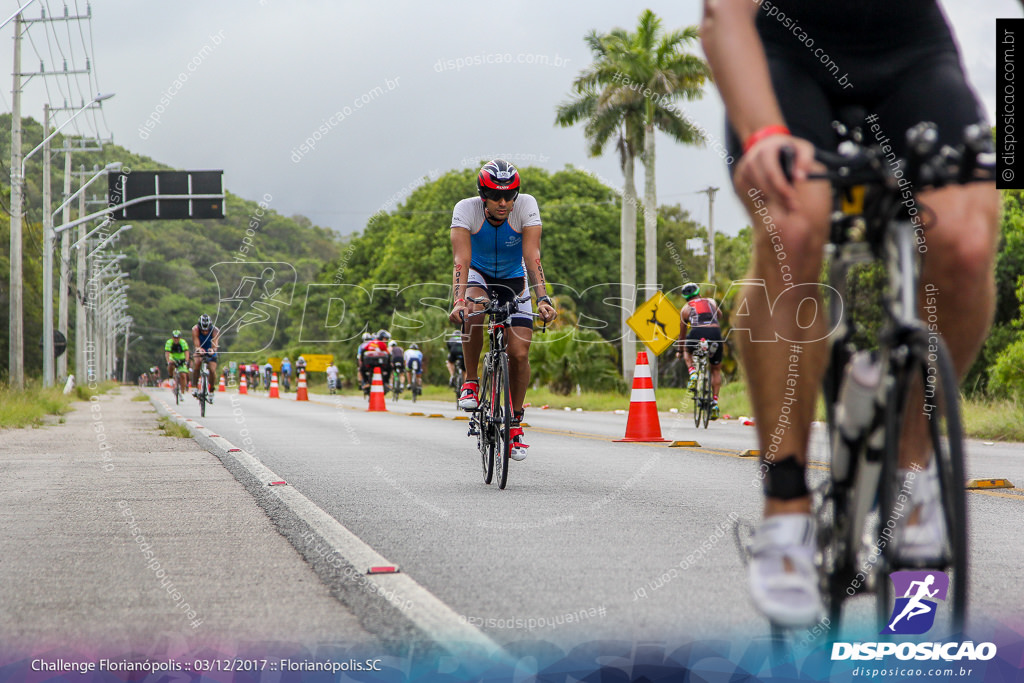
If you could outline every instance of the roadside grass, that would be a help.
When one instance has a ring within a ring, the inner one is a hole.
[[[176,422],[167,416],[162,416],[158,418],[158,427],[163,431],[165,436],[183,438],[191,438],[191,433],[186,427]]]
[[[28,381],[24,391],[16,391],[5,385],[0,385],[0,428],[12,428],[37,427],[43,425],[49,415],[62,416],[72,410],[73,397],[62,393],[61,388],[55,387],[44,389],[36,382]],[[59,420],[63,423],[63,417]]]
[[[148,402],[150,397],[139,391],[136,395],[132,397],[131,401],[142,402]]]
[[[1017,400],[984,400],[964,399],[962,403],[962,419],[967,437],[996,441],[1024,442],[1024,404]]]
[[[91,387],[87,384],[77,384],[74,390],[75,396],[80,400],[90,400],[92,396],[105,394],[116,389],[121,385],[119,383],[111,380],[106,381],[97,383],[95,387]]]

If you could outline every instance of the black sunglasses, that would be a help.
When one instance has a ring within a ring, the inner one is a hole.
[[[503,190],[489,189],[484,192],[485,198],[493,201],[497,201],[504,199],[507,201],[514,201],[520,192],[517,190]]]

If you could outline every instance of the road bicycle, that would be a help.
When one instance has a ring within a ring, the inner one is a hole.
[[[398,401],[404,388],[402,376],[402,371],[395,369],[392,374],[393,375],[391,384],[392,396],[392,400]]]
[[[920,316],[920,294],[929,291],[920,281],[919,223],[910,216],[900,178],[909,179],[915,189],[994,179],[990,133],[977,125],[967,128],[963,148],[934,150],[937,136],[934,124],[920,123],[907,132],[909,159],[893,165],[876,145],[864,145],[864,112],[849,111],[834,127],[843,140],[836,152],[816,151],[816,157],[827,169],[808,178],[832,183],[834,200],[829,242],[825,250],[828,271],[827,304],[829,318],[828,363],[823,380],[830,457],[829,476],[811,491],[818,531],[816,559],[829,628],[839,627],[844,602],[852,596],[874,592],[878,621],[885,627],[897,596],[889,575],[900,570],[940,570],[949,576],[949,627],[952,634],[961,633],[967,620],[968,556],[963,431],[960,419],[958,378],[944,340]],[[899,453],[905,420],[916,411],[927,416],[928,444],[946,531],[940,552],[934,557],[912,560],[900,557],[899,546],[909,513],[905,508],[913,482],[900,468]],[[879,261],[887,275],[881,297],[882,323],[875,346],[857,340],[859,327],[847,304],[848,276],[853,265]],[[791,149],[782,158],[787,175],[792,163]],[[783,629],[773,624],[773,632],[780,638]]]
[[[212,403],[212,395],[210,387],[210,381],[208,365],[204,355],[201,365],[199,376],[196,396],[200,403],[200,408],[201,416],[205,417],[207,402]]]
[[[281,378],[282,385],[284,392],[290,391],[290,374],[282,371]]]
[[[410,374],[411,381],[410,386],[411,390],[412,400],[415,403],[422,392],[421,361],[414,358],[410,360],[408,370]]]
[[[710,342],[702,337],[692,355],[696,377],[695,386],[691,393],[694,403],[694,417],[695,427],[700,427],[702,422],[704,429],[708,427],[713,405],[713,398],[709,363],[709,359],[716,351],[718,342]]]
[[[175,370],[173,378],[175,401],[178,406],[187,388],[187,379],[183,380],[182,375],[187,375],[187,364],[183,362],[175,365]],[[185,384],[185,389],[182,388],[183,381]]]
[[[529,293],[502,304],[497,303],[495,293],[491,292],[491,299],[466,297],[467,301],[485,305],[482,310],[466,315],[466,319],[484,315],[488,316],[487,330],[489,341],[489,349],[483,359],[483,369],[479,384],[479,402],[471,417],[468,435],[477,437],[477,443],[481,458],[484,482],[489,485],[496,479],[499,489],[506,489],[511,449],[510,431],[513,418],[509,377],[509,364],[506,334],[509,330],[512,316],[517,313],[520,304],[530,300]],[[534,313],[529,313],[533,317],[540,317]]]

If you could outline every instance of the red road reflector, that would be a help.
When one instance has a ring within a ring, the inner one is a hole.
[[[287,481],[273,481],[275,482],[270,482],[269,481],[268,486],[280,486],[287,485]]]
[[[218,434],[212,434],[208,435],[212,438],[214,437],[218,438],[221,436]]]
[[[367,570],[367,574],[383,574],[398,573],[400,569],[396,566],[375,566],[371,567]]]
[[[228,449],[228,452],[241,452],[242,449],[235,447],[236,448],[232,448]]]

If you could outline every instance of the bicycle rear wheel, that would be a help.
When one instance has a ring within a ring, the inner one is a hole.
[[[477,422],[477,432],[478,448],[481,454],[484,484],[491,484],[494,472],[495,439],[492,425],[489,420],[490,410],[490,389],[492,381],[492,375],[489,362],[485,359],[484,368],[480,380],[479,395],[480,401],[474,418]]]
[[[700,391],[701,379],[701,375],[699,370],[695,370],[697,373],[697,379],[695,383],[695,387],[692,393],[694,404],[694,419],[695,427],[699,427],[701,422],[702,412],[702,407]]]
[[[180,385],[179,381],[176,376],[174,379],[174,392],[176,405],[180,405]]]
[[[887,572],[903,569],[937,569],[945,572],[950,580],[946,602],[949,606],[951,634],[963,633],[967,615],[967,594],[969,577],[963,431],[960,415],[958,382],[949,353],[943,340],[922,330],[914,333],[907,343],[908,353],[896,391],[900,411],[891,411],[887,425],[887,456],[880,486],[880,534],[889,519],[901,518],[893,530],[896,544],[888,543],[882,553],[883,569]],[[921,410],[927,418],[927,439],[936,470],[946,538],[938,556],[915,561],[900,560],[897,556],[898,543],[912,508],[899,500],[916,484],[925,480],[925,471],[917,471],[913,480],[898,468],[899,437],[907,414]],[[892,583],[887,576],[879,576],[877,609],[880,619],[888,620],[896,597]]]
[[[509,385],[508,357],[503,351],[498,357],[498,363],[494,373],[494,386],[491,393],[492,401],[491,410],[493,426],[496,438],[495,442],[494,463],[495,476],[500,489],[505,489],[507,482],[511,444],[510,435],[512,412]]]
[[[702,415],[703,427],[707,429],[710,417],[712,397],[711,393],[710,374],[706,366],[701,375],[700,380],[699,392],[701,396],[702,408]]]

